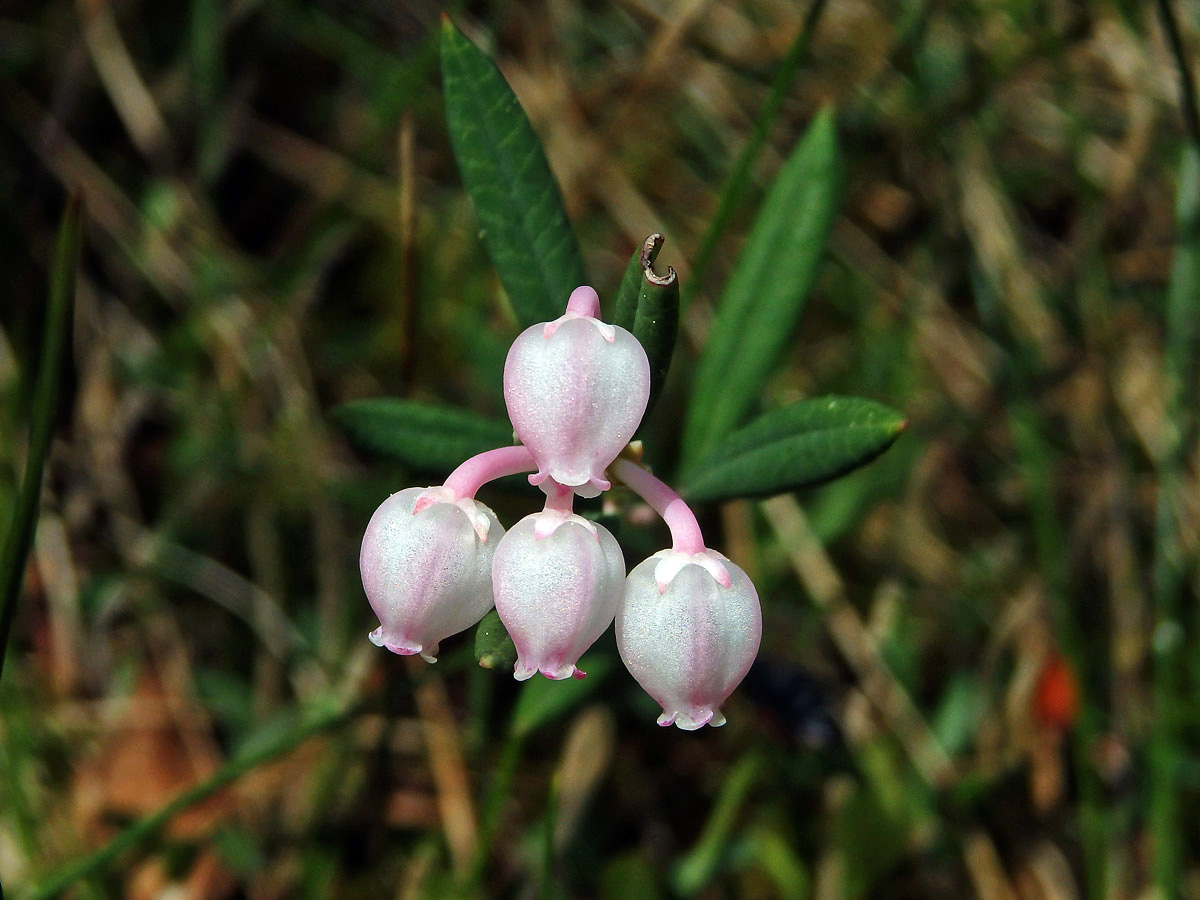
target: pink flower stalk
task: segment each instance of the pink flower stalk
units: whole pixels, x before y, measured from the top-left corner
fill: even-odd
[[[761,613],[757,593],[745,572],[722,555],[705,547],[696,517],[676,493],[644,469],[627,460],[618,460],[612,467],[614,473],[661,514],[671,530],[673,547],[656,553],[630,571],[615,620],[616,637],[620,656],[633,677],[664,709],[657,724],[693,731],[707,724],[719,726],[726,722],[719,708],[750,669],[761,640]]]
[[[366,595],[381,624],[369,636],[372,642],[401,655],[420,654],[427,662],[435,662],[440,640],[474,625],[493,606],[491,562],[504,531],[490,508],[472,499],[478,487],[489,480],[533,468],[533,457],[524,447],[508,447],[490,451],[467,460],[439,487],[406,489],[390,496],[374,513],[365,532],[360,553],[360,571]]]
[[[554,680],[585,676],[576,664],[582,653],[609,627],[620,601],[625,569],[621,547],[606,529],[571,512],[572,490],[550,481],[553,491],[543,512],[527,516],[509,530],[497,548],[492,570],[497,611],[519,653],[513,676],[522,681],[539,672]]]
[[[539,468],[529,482],[545,487],[547,479],[571,488],[582,497],[595,497],[610,486],[603,473],[635,433],[646,407],[650,388],[649,364],[641,344],[625,329],[599,321],[599,299],[593,288],[582,286],[572,291],[565,314],[555,321],[531,326],[516,339],[509,351],[504,370],[504,393],[508,412],[518,438],[531,450]]]

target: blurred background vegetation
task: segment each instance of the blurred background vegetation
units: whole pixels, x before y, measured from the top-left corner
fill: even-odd
[[[1200,236],[1193,221],[1200,175],[1180,110],[1181,70],[1160,5],[1129,0],[833,0],[813,10],[787,0],[451,3],[452,18],[495,57],[542,137],[601,297],[612,297],[632,250],[657,230],[690,298],[672,376],[646,437],[669,470],[691,363],[765,186],[821,106],[836,107],[847,186],[814,297],[763,407],[821,393],[862,394],[905,411],[911,427],[882,459],[838,483],[797,495],[702,509],[709,540],[756,578],[766,625],[760,665],[727,705],[728,726],[689,734],[654,727],[655,710],[601,639],[583,687],[515,682],[475,666],[469,633],[446,642],[436,668],[383,653],[365,640],[374,623],[357,579],[357,544],[372,509],[393,489],[441,480],[352,447],[330,416],[339,403],[378,395],[447,402],[502,416],[500,369],[515,330],[450,154],[438,85],[438,5],[415,0],[14,1],[0,6],[0,261],[8,287],[0,311],[0,529],[7,529],[21,471],[54,234],[69,190],[79,190],[88,210],[70,366],[0,700],[0,876],[8,896],[259,898],[392,897],[1085,898],[1200,897],[1200,667],[1195,342]],[[758,124],[765,140],[704,272],[692,271],[725,184]],[[507,521],[533,510],[538,496],[515,480],[481,494]],[[1200,42],[1200,5],[1175,0],[1180,55],[1191,61]],[[631,565],[665,542],[664,532],[624,528]]]

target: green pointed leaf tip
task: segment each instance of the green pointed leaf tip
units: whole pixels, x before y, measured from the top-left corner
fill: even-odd
[[[493,62],[446,18],[442,18],[441,53],[445,109],[452,148],[469,197],[481,225],[483,241],[519,321],[525,327],[561,316],[571,290],[587,282],[586,270],[558,188],[541,145],[518,100]]]
[[[703,460],[685,472],[683,493],[690,499],[714,501],[739,497],[768,496],[831,480],[873,460],[887,449],[908,425],[903,415],[887,406],[861,398],[829,396],[802,401],[764,414],[750,424],[725,438]]]
[[[686,416],[684,442],[685,466],[708,454],[718,441],[742,421],[761,395],[763,386],[784,353],[814,283],[837,208],[842,179],[833,109],[825,108],[816,117],[770,187],[744,247],[725,286],[709,338],[696,367],[694,388]]]
[[[423,471],[451,471],[467,458],[491,449],[512,444],[513,436],[509,422],[490,419],[468,410],[389,398],[378,398],[351,402],[335,408],[333,417],[356,445],[407,464]]]
[[[476,628],[475,639],[475,655],[480,667],[487,669],[496,669],[504,671],[512,671],[517,658],[517,654],[514,643],[502,623],[497,612],[493,609],[486,614]]]

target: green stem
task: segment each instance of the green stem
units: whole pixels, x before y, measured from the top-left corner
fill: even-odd
[[[106,845],[90,854],[63,867],[35,890],[28,900],[47,900],[57,896],[80,880],[95,875],[109,866],[124,852],[137,846],[155,835],[178,814],[207,798],[251,770],[295,748],[305,741],[351,718],[359,709],[358,705],[335,704],[312,711],[298,726],[229,761],[207,780],[183,792],[156,812],[132,824]]]
[[[694,847],[679,861],[672,875],[673,886],[678,894],[686,897],[697,893],[708,885],[718,870],[732,842],[731,838],[739,813],[763,772],[764,760],[760,754],[751,751],[742,757],[727,776],[702,832]]]
[[[1150,821],[1153,838],[1154,879],[1163,897],[1177,897],[1183,871],[1178,777],[1183,756],[1181,741],[1188,705],[1183,678],[1187,637],[1181,617],[1188,572],[1196,561],[1185,557],[1180,505],[1187,460],[1195,443],[1196,421],[1189,392],[1196,381],[1198,316],[1196,310],[1200,300],[1200,153],[1190,145],[1185,151],[1178,192],[1177,243],[1165,311],[1166,444],[1157,465],[1159,479],[1152,574],[1155,615],[1154,656],[1154,712],[1150,751],[1151,766]]]
[[[480,832],[474,860],[465,882],[466,889],[463,895],[467,897],[478,896],[481,891],[488,861],[498,828],[503,807],[508,797],[523,748],[523,736],[511,730],[504,742],[481,808]]]
[[[1079,793],[1078,816],[1087,897],[1102,899],[1107,878],[1107,859],[1106,846],[1109,830],[1104,803],[1090,757],[1100,728],[1088,699],[1090,682],[1084,638],[1069,600],[1071,596],[1070,573],[1067,564],[1067,541],[1054,504],[1053,465],[1055,455],[1033,404],[1024,400],[1009,399],[1008,405],[1009,420],[1017,462],[1026,488],[1038,567],[1047,584],[1047,605],[1055,634],[1076,675],[1081,697],[1078,717],[1073,731],[1071,748],[1077,774],[1076,786]],[[1031,364],[1029,358],[1015,362],[1017,396],[1028,396],[1031,387],[1020,374]]]
[[[1152,574],[1155,611],[1153,721],[1150,749],[1150,811],[1154,880],[1162,898],[1178,898],[1183,872],[1184,823],[1178,800],[1179,776],[1183,755],[1182,738],[1189,701],[1183,679],[1187,639],[1181,617],[1188,572],[1196,561],[1185,557],[1180,505],[1183,475],[1197,435],[1193,391],[1197,376],[1200,288],[1200,115],[1197,108],[1197,92],[1176,16],[1168,0],[1157,0],[1166,39],[1180,75],[1180,110],[1189,144],[1185,149],[1179,176],[1176,216],[1176,248],[1164,311],[1166,340],[1164,366],[1166,387],[1165,446],[1157,465],[1159,479]]]
[[[37,520],[44,466],[52,435],[59,394],[64,357],[69,346],[79,254],[82,241],[83,205],[78,195],[73,195],[67,205],[58,233],[49,281],[49,301],[43,332],[43,340],[35,383],[28,456],[21,488],[7,538],[0,553],[0,676],[2,676],[6,652]]]
[[[698,286],[727,227],[738,202],[744,199],[752,165],[763,147],[810,42],[826,0],[813,0],[806,15],[800,31],[777,70],[768,95],[756,119],[753,132],[741,152],[723,187],[717,208],[702,239],[686,286],[682,291],[681,307],[685,306]]]
[[[40,845],[38,835],[36,814],[28,802],[22,786],[22,780],[30,761],[37,758],[29,720],[30,708],[16,689],[10,697],[0,696],[0,714],[5,724],[0,745],[0,771],[3,775],[4,792],[0,797],[0,803],[11,812],[12,827],[26,857],[31,860],[37,857]],[[0,888],[0,900],[3,895]]]

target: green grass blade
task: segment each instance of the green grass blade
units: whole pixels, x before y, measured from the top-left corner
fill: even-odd
[[[1156,626],[1154,649],[1154,727],[1151,740],[1150,819],[1155,848],[1154,877],[1164,896],[1174,896],[1184,872],[1184,849],[1179,837],[1183,819],[1179,796],[1179,781],[1185,758],[1181,737],[1187,723],[1190,695],[1184,677],[1188,663],[1183,620],[1188,574],[1195,564],[1186,551],[1185,475],[1188,457],[1194,450],[1196,427],[1194,390],[1200,329],[1200,155],[1195,145],[1185,147],[1177,191],[1177,243],[1166,300],[1165,321],[1167,338],[1165,368],[1167,390],[1166,407],[1169,432],[1162,459],[1156,461],[1159,478],[1152,573]]]
[[[817,116],[773,183],[736,265],[724,289],[710,337],[696,368],[694,389],[686,416],[684,444],[685,465],[708,453],[723,436],[740,423],[755,404],[766,381],[784,351],[813,284],[836,210],[841,180],[834,113],[827,107]]]
[[[34,891],[29,900],[52,900],[79,881],[104,871],[123,853],[152,838],[176,816],[205,799],[251,770],[293,749],[305,741],[346,721],[359,711],[359,706],[330,703],[315,705],[298,723],[287,729],[277,731],[227,762],[208,779],[184,791],[157,811],[134,822],[104,846],[58,871]]]
[[[345,403],[333,410],[333,417],[356,445],[407,464],[420,470],[433,472],[450,471],[468,458],[484,451],[513,444],[512,426],[505,421],[491,419],[467,410],[389,398],[378,398]]]
[[[64,358],[70,343],[78,263],[82,243],[83,215],[82,201],[76,194],[68,203],[58,233],[49,281],[48,306],[38,367],[33,389],[32,417],[28,455],[22,485],[0,557],[0,675],[2,675],[6,651],[27,561],[34,537],[45,461],[49,449],[58,402]]]
[[[726,857],[737,822],[737,817],[764,769],[762,757],[756,753],[749,753],[742,758],[726,777],[703,830],[695,845],[677,864],[672,875],[672,881],[678,895],[688,897],[697,894],[711,882]]]
[[[483,240],[519,321],[525,326],[561,316],[572,289],[586,282],[586,270],[556,183],[540,143],[514,93],[492,61],[447,19],[443,20],[441,36],[442,73],[447,122],[455,158],[482,229]]]
[[[772,886],[779,900],[808,900],[812,893],[810,876],[804,864],[793,846],[794,842],[778,830],[767,826],[760,826],[751,831],[744,842],[744,852],[770,880]]]
[[[690,499],[712,501],[751,496],[768,496],[827,481],[872,461],[891,445],[908,424],[900,413],[882,404],[855,397],[821,397],[795,403],[769,412],[725,438],[710,453],[684,475],[683,493]]]
[[[593,653],[580,661],[580,668],[588,673],[585,678],[570,678],[560,681],[554,681],[541,677],[536,677],[524,683],[513,711],[510,727],[511,733],[519,738],[523,738],[554,719],[579,705],[598,688],[613,669],[611,657]]]
[[[827,0],[813,0],[806,14],[803,25],[777,70],[768,95],[755,121],[753,133],[743,148],[722,189],[717,208],[702,239],[691,269],[689,288],[683,295],[684,305],[700,284],[716,249],[739,203],[746,196],[750,181],[751,168],[765,144],[805,54]]]

